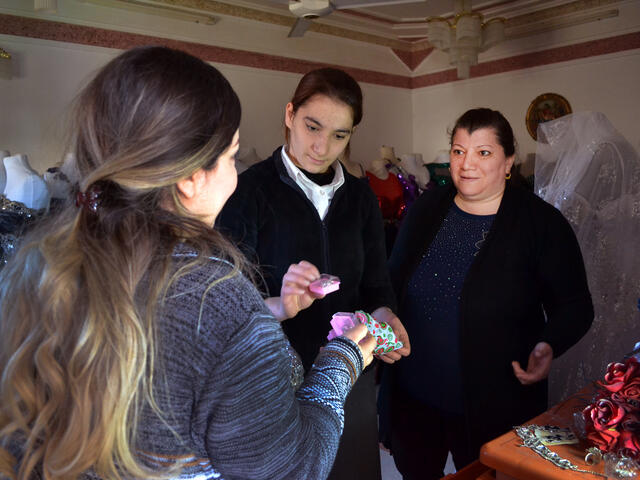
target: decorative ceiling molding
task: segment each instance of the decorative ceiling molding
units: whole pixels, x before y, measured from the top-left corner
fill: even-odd
[[[471,78],[475,78],[531,68],[597,56],[631,50],[640,49],[640,31],[617,36],[534,52],[481,63],[471,67]],[[455,69],[413,77],[411,88],[419,88],[431,86],[443,83],[449,83],[457,80]]]
[[[530,13],[509,18],[506,25],[506,38],[516,38],[536,34],[543,33],[561,28],[582,24],[618,16],[619,10],[611,7],[623,0],[578,0],[567,4],[540,10]]]
[[[428,48],[415,51],[408,51],[393,49],[392,50],[397,57],[413,72],[422,62],[434,49],[432,46]]]
[[[153,44],[184,50],[207,61],[253,68],[303,74],[315,68],[327,66],[328,64],[247,51],[119,31],[34,18],[0,14],[0,34],[117,49],[126,49],[138,46]],[[471,68],[471,78],[481,77],[585,58],[632,50],[640,50],[640,31],[627,34],[495,60],[481,63]],[[346,67],[342,65],[333,65],[348,72],[358,81],[373,84],[408,89],[420,88],[457,81],[455,69],[412,77],[408,75],[391,74],[369,70]],[[421,55],[416,55],[416,61]],[[410,57],[410,64],[414,59]]]
[[[520,15],[513,15],[518,9],[505,10],[513,3],[508,1],[496,4],[476,11],[481,12],[490,12],[492,16],[502,16],[507,18],[505,26],[505,38],[513,39],[531,35],[539,34],[567,27],[584,24],[618,16],[620,11],[612,6],[625,0],[577,0],[572,2],[531,11]],[[409,41],[420,41],[429,45],[422,37],[426,37],[427,26],[428,22],[397,22],[392,24],[391,29],[396,32],[397,37]]]
[[[344,38],[383,46],[397,49],[411,51],[411,43],[403,40],[396,40],[364,33],[350,30],[321,23],[314,21],[308,30],[313,32],[331,35]]]
[[[297,19],[290,15],[282,15],[248,7],[234,5],[214,0],[153,0],[153,3],[191,9],[212,14],[232,16],[250,20],[274,24],[291,28]],[[375,35],[315,21],[307,29],[310,31],[387,47],[405,50],[411,50],[411,43],[407,41]],[[125,3],[129,0],[118,0]]]
[[[539,10],[534,12],[522,15],[510,17],[508,21],[509,26],[513,28],[525,24],[535,23],[556,18],[556,17],[582,13],[588,10],[592,10],[610,6],[621,2],[624,0],[577,0],[570,3]]]
[[[311,70],[327,66],[326,63],[316,62],[229,48],[170,39],[159,37],[66,23],[34,18],[0,14],[0,34],[9,35],[124,50],[139,46],[152,45],[161,45],[185,51],[206,61],[261,69],[304,74]],[[392,87],[411,88],[411,77],[400,75],[335,65],[337,67],[349,73],[358,81]]]
[[[520,5],[512,0],[506,1],[502,0],[478,9],[479,12],[490,12],[492,16],[505,16],[507,20],[505,33],[507,40],[542,33],[565,27],[587,23],[618,15],[618,10],[610,7],[625,0],[577,0],[567,3],[552,2],[552,6],[544,8],[548,2],[537,2]],[[427,24],[426,19],[422,21],[393,21],[383,17],[379,17],[369,11],[349,10],[341,10],[328,17],[312,22],[308,31],[391,48],[395,51],[420,52],[432,47],[426,39]],[[108,0],[115,4],[119,3],[123,5],[144,2],[144,5],[185,10],[206,15],[229,16],[291,28],[297,19],[277,4],[266,2],[262,4],[247,2],[239,5],[216,0]],[[366,30],[380,32],[380,34],[371,33]],[[520,10],[528,13],[517,15]]]
[[[103,7],[119,9],[153,15],[160,15],[172,19],[193,22],[208,25],[214,25],[219,21],[217,17],[204,12],[192,10],[181,7],[175,7],[168,4],[151,4],[144,0],[127,0],[124,2],[120,0],[81,0],[86,3]]]

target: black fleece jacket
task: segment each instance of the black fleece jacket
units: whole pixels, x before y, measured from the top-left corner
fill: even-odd
[[[471,445],[481,443],[544,411],[547,405],[547,380],[528,386],[521,385],[513,373],[511,362],[516,359],[526,369],[528,357],[534,346],[541,341],[548,342],[557,358],[587,333],[593,319],[593,309],[581,253],[572,228],[559,211],[532,193],[507,184],[500,206],[487,238],[470,268],[463,285],[460,301],[460,346],[465,409]],[[451,186],[428,191],[415,202],[404,221],[393,249],[389,264],[392,280],[400,308],[399,313],[411,339],[413,325],[421,319],[416,313],[403,310],[403,300],[409,280],[422,257],[435,237],[457,191]],[[395,389],[393,370],[407,365],[386,365],[380,402],[382,430],[389,428],[389,399]],[[442,352],[442,358],[446,360],[447,352]]]
[[[362,309],[370,312],[381,306],[395,307],[395,302],[386,264],[386,253],[382,218],[375,195],[365,182],[351,175],[344,168],[345,182],[335,193],[325,219],[321,220],[315,208],[287,172],[283,164],[280,147],[267,159],[255,165],[240,175],[237,188],[219,216],[217,223],[221,230],[229,234],[247,257],[258,265],[266,283],[267,296],[279,296],[283,276],[291,264],[304,260],[311,261],[321,272],[339,276],[341,280],[340,289],[315,302],[295,317],[282,323],[283,328],[293,346],[300,355],[306,371],[310,367],[331,328],[329,321],[334,312]]]

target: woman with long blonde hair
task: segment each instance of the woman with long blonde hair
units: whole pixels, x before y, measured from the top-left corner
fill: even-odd
[[[240,102],[228,82],[215,68],[183,52],[160,47],[145,47],[124,52],[104,67],[78,97],[74,118],[73,147],[77,193],[61,212],[23,238],[21,249],[0,274],[0,476],[15,478],[76,478],[88,475],[104,478],[183,477],[196,478],[325,478],[332,464],[342,428],[344,399],[363,368],[371,361],[374,342],[362,325],[328,344],[316,359],[315,365],[301,386],[295,360],[278,322],[314,301],[306,286],[319,275],[315,267],[305,262],[291,266],[284,280],[280,296],[270,300],[271,311],[249,279],[250,270],[240,253],[211,226],[236,184],[234,156],[238,148]]]

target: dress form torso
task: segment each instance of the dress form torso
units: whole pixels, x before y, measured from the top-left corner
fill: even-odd
[[[19,155],[9,156],[3,159],[4,168],[6,172],[6,183],[3,193],[10,200],[22,203],[29,208],[38,210],[48,206],[50,197],[46,183],[29,165],[26,155],[17,154]]]
[[[0,192],[4,192],[6,184],[6,172],[2,160],[6,157],[10,155],[9,151],[4,150],[0,150]]]

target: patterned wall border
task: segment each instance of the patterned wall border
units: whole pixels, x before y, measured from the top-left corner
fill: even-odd
[[[640,31],[613,37],[535,52],[515,56],[481,63],[476,66],[471,67],[470,77],[474,78],[541,66],[629,50],[640,49]],[[411,88],[419,88],[456,81],[456,69],[423,75],[412,78]]]
[[[241,50],[138,34],[31,18],[0,14],[0,34],[4,34],[25,37],[118,49],[125,49],[146,45],[162,45],[183,50],[207,61],[270,70],[298,73],[305,73],[315,68],[329,65],[316,62]],[[340,66],[359,81],[387,86],[411,88],[411,78],[406,76]]]
[[[148,44],[163,45],[184,50],[205,60],[212,62],[294,73],[305,73],[312,69],[328,64],[260,53],[131,33],[32,18],[0,14],[0,34],[17,36],[118,49],[125,49]],[[482,63],[471,68],[471,78],[480,77],[594,56],[635,49],[640,49],[640,31],[628,34],[496,60]],[[455,68],[448,70],[414,77],[335,65],[348,72],[359,81],[374,84],[408,89],[419,88],[457,81]]]

